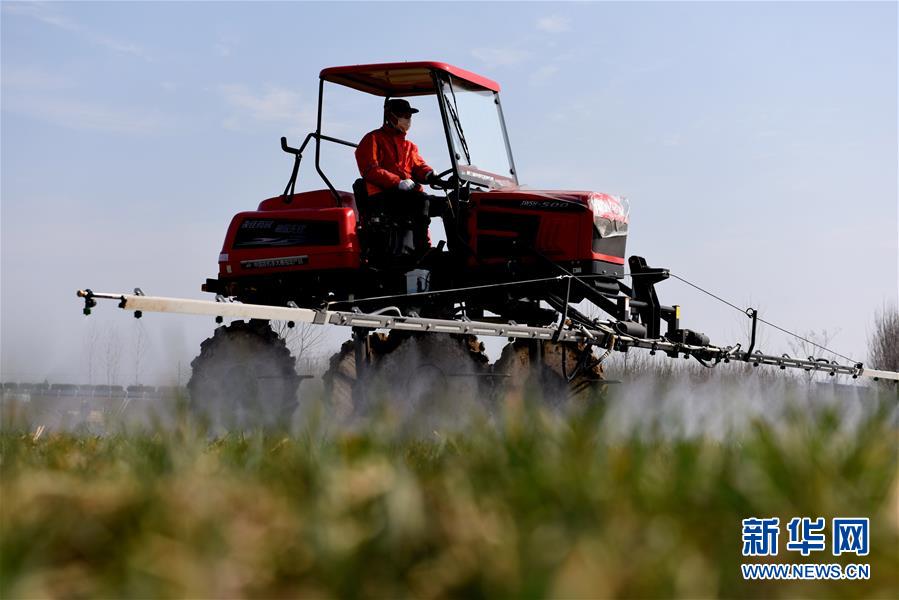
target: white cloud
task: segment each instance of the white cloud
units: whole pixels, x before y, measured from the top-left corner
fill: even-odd
[[[80,28],[76,23],[58,14],[53,12],[49,5],[39,2],[21,2],[17,3],[8,3],[3,5],[3,12],[13,15],[18,15],[30,17],[52,26],[71,31],[78,31]]]
[[[99,34],[89,33],[87,37],[93,43],[114,51],[119,53],[130,54],[148,61],[152,60],[149,54],[142,48],[136,44],[119,40]]]
[[[482,61],[489,67],[500,67],[516,65],[523,62],[528,59],[531,55],[529,51],[508,47],[488,47],[472,49],[471,53],[474,57]]]
[[[3,98],[2,108],[4,112],[39,120],[70,129],[144,135],[170,129],[171,120],[159,112],[138,108],[121,108],[110,105],[67,97],[77,85],[77,79],[72,76],[29,66],[10,65],[4,68],[2,80]]]
[[[213,45],[213,50],[216,55],[222,58],[228,58],[233,54],[234,48],[240,45],[241,41],[241,37],[234,32],[220,32],[217,36],[216,42]]]
[[[254,93],[243,85],[222,85],[220,90],[225,101],[234,112],[227,117],[223,124],[227,129],[244,130],[248,128],[250,122],[275,122],[291,128],[309,129],[314,123],[313,107],[305,103],[299,93],[272,85],[262,93]]]
[[[668,133],[663,136],[661,140],[661,144],[666,147],[680,147],[683,143],[683,136],[679,133]]]
[[[23,95],[11,97],[7,95],[4,99],[3,111],[50,122],[66,128],[116,133],[148,135],[172,129],[169,119],[157,111],[149,111],[138,109],[125,109],[83,101],[53,97],[38,97]]]
[[[549,15],[538,19],[536,23],[536,27],[538,30],[550,33],[563,33],[570,30],[570,19],[556,15]]]
[[[555,65],[545,65],[536,69],[529,77],[529,83],[532,85],[544,85],[549,82],[555,74],[559,72],[559,67]]]
[[[58,90],[72,86],[71,78],[55,73],[51,73],[36,67],[11,65],[4,67],[1,82],[4,90],[9,91]]]
[[[3,3],[3,9],[4,13],[32,18],[47,25],[73,33],[92,44],[100,46],[118,53],[129,54],[150,61],[151,57],[144,49],[135,44],[108,36],[91,30],[77,22],[58,13],[48,4],[35,2],[31,3]]]

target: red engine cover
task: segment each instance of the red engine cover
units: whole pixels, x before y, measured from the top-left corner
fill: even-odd
[[[471,245],[475,255],[469,259],[469,265],[473,267],[479,264],[502,264],[512,255],[520,255],[526,248],[533,248],[554,262],[577,261],[602,261],[618,265],[624,265],[624,235],[619,235],[620,243],[600,243],[602,252],[598,252],[594,240],[596,234],[594,223],[597,218],[614,220],[627,225],[627,214],[621,200],[612,196],[586,191],[552,191],[515,189],[471,193],[471,209],[467,226]],[[621,210],[613,214],[606,213],[598,214],[595,207],[611,204]]]
[[[257,211],[239,213],[233,218],[228,230],[219,260],[219,276],[225,279],[285,272],[358,269],[360,264],[360,250],[356,232],[356,209],[352,193],[340,192],[340,206],[329,190],[317,190],[286,196],[279,196],[262,201]]]

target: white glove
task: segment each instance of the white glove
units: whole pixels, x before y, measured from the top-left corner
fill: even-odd
[[[406,179],[401,181],[398,185],[398,189],[402,191],[409,191],[415,188],[416,185],[414,181],[410,179]]]

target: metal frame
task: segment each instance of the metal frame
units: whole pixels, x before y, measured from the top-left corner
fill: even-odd
[[[498,92],[494,92],[494,99],[497,109],[503,134],[512,177],[517,185],[519,185],[517,170],[515,166],[511,145],[505,121],[499,94]]]
[[[356,148],[358,144],[322,134],[323,99],[325,79],[319,78],[318,102],[315,131],[308,134],[299,149],[288,146],[286,137],[281,137],[281,148],[286,152],[294,154],[295,160],[290,178],[284,190],[283,196],[295,194],[295,187],[303,152],[311,139],[315,139],[315,169],[335,199],[336,206],[341,206],[341,199],[338,191],[323,171],[320,161],[322,140]],[[462,181],[478,184],[479,182],[464,178],[460,170],[453,142],[451,125],[442,88],[444,84],[452,86],[452,80],[442,78],[440,71],[432,70],[432,81],[440,112],[450,160],[456,182],[455,190],[458,198]],[[498,92],[492,91],[510,167],[510,175],[517,185],[519,181],[506,125]],[[390,97],[386,95],[385,102]]]
[[[295,194],[295,186],[303,153],[310,139],[315,139],[315,164],[316,170],[334,197],[336,206],[341,206],[341,199],[339,193],[324,173],[320,165],[320,148],[322,140],[328,141],[350,147],[357,148],[358,144],[322,134],[321,129],[323,102],[323,93],[324,81],[320,79],[316,130],[308,134],[299,148],[295,148],[288,146],[286,137],[281,136],[281,147],[283,151],[295,155],[295,160],[290,178],[283,193],[284,196]]]
[[[450,126],[449,115],[446,108],[441,88],[442,84],[439,71],[433,70],[431,73],[442,121],[450,160],[454,175],[455,185],[455,196],[458,200],[461,187],[461,180],[450,131]]]
[[[445,98],[441,85],[445,84],[452,87],[452,74],[448,74],[445,80],[440,76],[444,73],[437,71],[432,72],[437,97],[441,112],[452,167],[457,180],[480,185],[484,184],[475,179],[464,178],[459,167],[456,150],[453,144],[453,135]],[[510,142],[498,91],[486,90],[492,92],[494,103],[497,109],[497,114],[500,124],[510,169],[510,174],[516,185],[520,183],[515,165]]]
[[[673,358],[693,356],[703,362],[751,362],[753,366],[766,365],[775,366],[783,370],[789,368],[846,376],[899,381],[899,372],[866,369],[861,363],[846,365],[824,360],[797,359],[793,357],[766,355],[758,351],[751,353],[734,348],[673,342],[663,339],[646,339],[618,332],[615,321],[596,321],[591,329],[584,326],[542,327],[521,326],[516,324],[453,320],[340,311],[316,310],[291,306],[273,306],[227,302],[222,298],[212,301],[148,296],[142,294],[100,293],[87,289],[76,292],[84,301],[84,313],[89,315],[99,299],[117,301],[120,308],[133,311],[138,319],[145,311],[213,316],[219,324],[225,317],[288,321],[289,326],[297,322],[323,325],[337,325],[362,330],[384,329],[426,333],[467,334],[492,337],[583,343],[623,352],[633,348],[648,349],[652,355],[660,351]]]
[[[340,198],[339,194],[322,172],[318,164],[318,149],[321,140],[328,141],[355,148],[357,144],[329,136],[323,135],[317,132],[312,132],[307,135],[299,149],[288,146],[286,137],[281,137],[281,146],[283,151],[295,155],[295,160],[291,175],[283,194],[284,196],[295,194],[295,186],[303,151],[304,151],[310,139],[316,139],[316,168],[334,196],[338,206],[340,206]]]

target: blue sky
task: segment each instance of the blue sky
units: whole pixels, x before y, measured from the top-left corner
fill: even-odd
[[[138,322],[108,308],[84,320],[73,294],[78,287],[120,291],[140,286],[152,294],[200,297],[199,283],[216,272],[216,260],[230,216],[282,191],[291,163],[278,147],[280,134],[296,139],[310,130],[314,117],[318,72],[325,66],[399,60],[443,60],[499,81],[520,180],[533,187],[590,189],[626,195],[632,206],[629,250],[739,303],[758,306],[767,319],[803,332],[828,330],[833,348],[862,360],[873,313],[897,297],[897,12],[896,3],[53,3],[2,3],[0,247],[0,367],[3,379],[85,379],[87,337],[112,335],[126,357],[140,331],[149,345],[147,360],[159,378],[186,366],[213,325],[199,318],[154,315]],[[709,332],[714,342],[731,343],[741,338],[745,319],[674,280],[659,287],[664,302],[683,304],[685,325]],[[353,140],[378,124],[377,100],[335,91],[326,120],[329,130]],[[423,98],[411,134],[435,166],[445,164],[428,102]],[[327,156],[335,178],[347,190],[354,175],[348,154]],[[765,350],[790,352],[787,341],[767,330]],[[301,188],[320,187],[311,170],[301,170]],[[129,384],[135,375],[124,357],[118,379]],[[328,341],[335,346],[348,332],[334,331]]]

